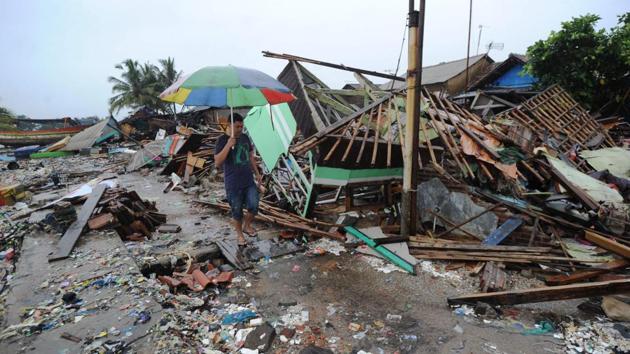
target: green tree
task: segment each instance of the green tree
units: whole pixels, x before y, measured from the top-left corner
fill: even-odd
[[[174,58],[169,57],[166,59],[160,59],[158,62],[160,66],[158,74],[160,85],[163,88],[162,91],[167,88],[180,78],[183,72],[176,70],[175,65]]]
[[[115,66],[115,68],[122,71],[119,78],[111,76],[107,79],[112,85],[112,91],[115,95],[109,99],[110,109],[110,113],[118,113],[122,108],[126,108],[136,109],[143,106],[161,113],[172,113],[174,108],[159,99],[158,95],[166,88],[178,79],[181,73],[176,71],[175,66],[174,59],[168,58],[159,61],[161,69],[151,63],[147,63],[140,65],[136,60],[128,59]]]
[[[538,41],[528,48],[527,53],[529,60],[526,66],[528,72],[539,79],[538,85],[542,88],[557,83],[567,90],[580,102],[591,109],[596,109],[612,100],[620,101],[628,87],[628,80],[630,73],[630,12],[619,17],[619,24],[608,32],[604,29],[596,30],[595,25],[600,19],[598,15],[588,14],[562,23],[560,31],[553,31],[547,39]]]
[[[14,130],[16,129],[14,115],[8,108],[0,106],[0,130]]]
[[[166,59],[160,59],[158,62],[160,66],[158,74],[158,78],[159,84],[158,86],[160,93],[177,81],[181,76],[182,72],[176,70],[175,65],[174,58],[169,57]],[[169,113],[175,113],[176,107],[174,102],[172,105],[168,105]]]

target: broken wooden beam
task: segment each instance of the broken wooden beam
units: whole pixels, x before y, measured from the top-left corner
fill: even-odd
[[[592,263],[602,263],[598,260],[580,260],[571,258],[551,256],[533,254],[529,253],[519,253],[515,252],[509,253],[487,251],[483,252],[453,251],[428,250],[416,249],[411,248],[410,254],[419,259],[461,260],[462,261],[499,261],[513,263],[567,263],[571,262]]]
[[[630,258],[630,247],[624,245],[614,240],[593,232],[588,230],[585,230],[586,239],[589,241],[594,243],[598,246],[618,255],[626,258]]]
[[[522,290],[504,291],[492,293],[479,293],[455,297],[451,297],[447,300],[449,305],[474,304],[477,302],[483,302],[492,305],[511,305],[529,303],[554,301],[608,295],[630,292],[630,279],[588,283],[535,288]]]
[[[482,292],[492,292],[501,291],[505,289],[506,282],[507,278],[507,273],[503,270],[506,266],[502,263],[497,263],[493,261],[486,263],[480,281],[480,287]]]
[[[267,51],[263,51],[263,56],[272,58],[283,59],[291,61],[303,62],[318,65],[329,67],[337,69],[359,73],[366,75],[384,78],[394,80],[405,82],[405,78],[389,74],[352,67],[346,66],[342,64],[335,64],[327,62],[297,56],[288,54],[280,54]]]
[[[443,250],[474,251],[484,252],[488,251],[505,252],[516,252],[540,254],[551,252],[552,248],[550,247],[538,247],[516,246],[492,245],[475,244],[455,243],[451,243],[435,242],[431,243],[427,242],[421,242],[411,241],[408,242],[409,248],[433,250]],[[411,238],[412,241],[415,238]]]
[[[598,268],[590,270],[583,270],[568,274],[554,275],[545,277],[545,283],[548,285],[566,285],[576,283],[597,277],[597,276],[625,268],[630,264],[629,260],[614,260],[604,264]]]
[[[105,184],[98,184],[93,188],[92,192],[80,210],[76,221],[71,224],[62,237],[57,246],[57,250],[55,252],[48,260],[50,262],[67,258],[70,254],[75,244],[83,232],[88,221],[105,190],[108,186]]]
[[[493,231],[483,240],[482,244],[493,245],[497,245],[500,243],[519,227],[521,226],[523,222],[522,218],[516,216],[512,216],[507,220],[503,224]]]

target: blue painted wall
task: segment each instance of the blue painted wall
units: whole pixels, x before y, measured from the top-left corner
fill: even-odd
[[[537,79],[528,74],[522,74],[524,69],[522,63],[514,66],[500,77],[500,78],[493,82],[491,86],[495,87],[512,88],[522,88],[531,87],[533,83],[537,82]]]

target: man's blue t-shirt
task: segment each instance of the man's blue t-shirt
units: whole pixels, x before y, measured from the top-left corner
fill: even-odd
[[[223,164],[225,187],[227,193],[233,192],[255,185],[252,171],[250,163],[250,153],[253,149],[251,141],[245,134],[241,134],[238,138],[234,148],[230,150]],[[220,153],[227,143],[229,136],[224,134],[217,139],[215,150],[215,154]]]

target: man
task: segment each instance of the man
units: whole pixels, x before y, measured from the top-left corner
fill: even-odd
[[[262,178],[255,161],[253,145],[248,137],[242,133],[243,127],[243,117],[235,112],[233,116],[233,123],[226,133],[218,138],[215,147],[215,163],[218,169],[223,166],[226,195],[230,205],[233,222],[237,235],[238,246],[245,246],[247,242],[243,235],[243,231],[252,237],[257,235],[251,223],[258,210],[259,195],[253,174],[260,185]],[[244,204],[248,212],[244,218],[243,211]]]

